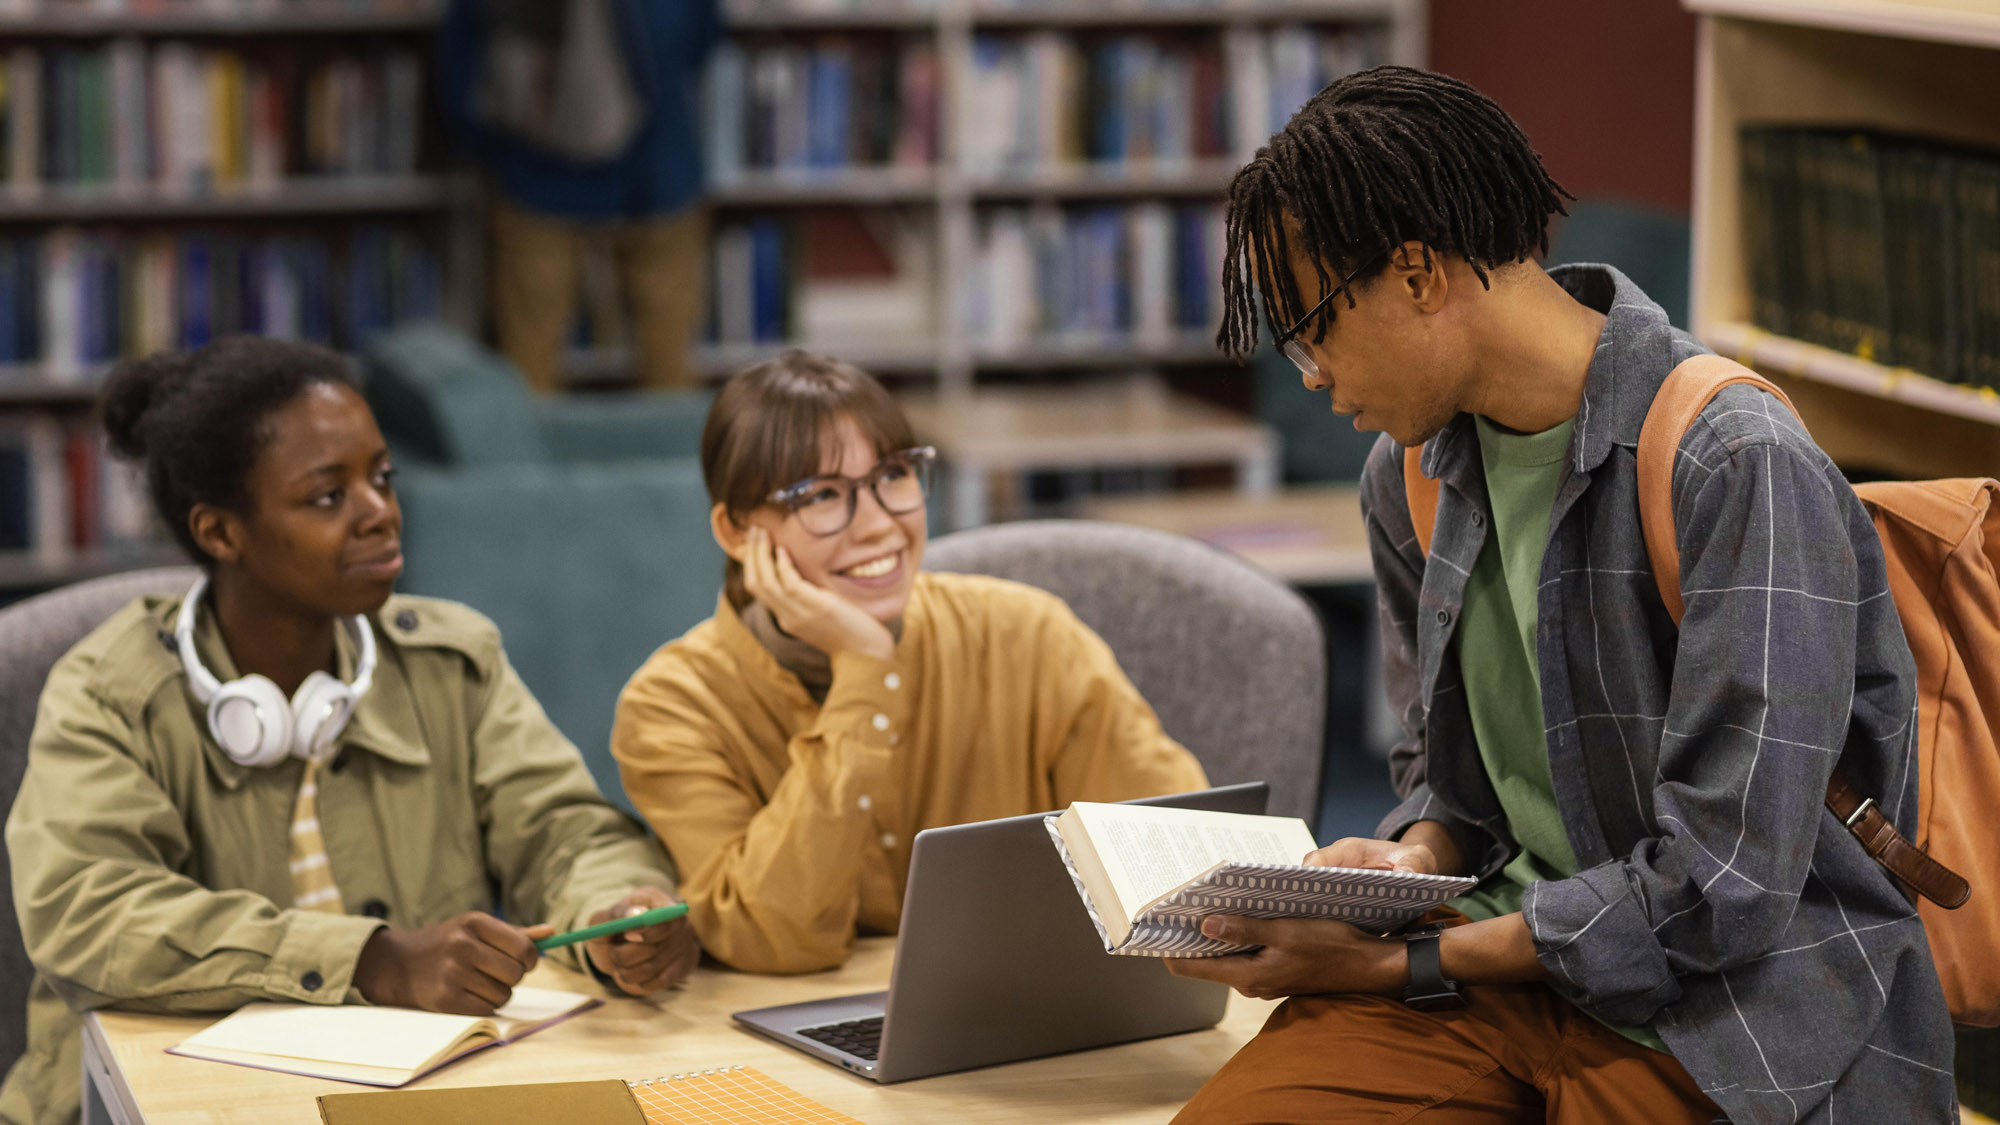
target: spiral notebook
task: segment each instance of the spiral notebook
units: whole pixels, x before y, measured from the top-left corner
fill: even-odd
[[[650,1125],[744,1125],[754,1122],[764,1125],[864,1125],[858,1119],[831,1110],[751,1067],[735,1066],[632,1083],[632,1093]]]

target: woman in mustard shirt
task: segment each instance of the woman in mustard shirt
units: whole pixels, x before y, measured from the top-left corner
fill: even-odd
[[[1112,801],[1203,788],[1206,780],[1194,757],[1168,737],[1104,644],[1058,599],[1035,588],[987,577],[922,572],[932,450],[917,446],[901,410],[875,380],[847,363],[794,351],[736,374],[719,392],[705,426],[701,453],[715,537],[730,560],[715,616],[657,651],[634,675],[621,696],[612,739],[627,793],[660,833],[677,864],[696,928],[708,952],[739,969],[796,973],[840,964],[858,932],[896,931],[913,836],[925,828],[1058,808],[1074,800]]]

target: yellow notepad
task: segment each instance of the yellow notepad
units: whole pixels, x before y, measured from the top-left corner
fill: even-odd
[[[486,1047],[510,1042],[602,1002],[589,996],[546,989],[515,988],[510,1002],[491,1017],[472,1017],[399,1008],[254,1002],[168,1050],[178,1055],[309,1076],[380,1086],[401,1086],[456,1059]]]
[[[760,1125],[864,1125],[857,1119],[831,1110],[751,1067],[735,1066],[632,1083],[632,1092],[650,1125],[740,1125],[745,1122],[756,1122]]]

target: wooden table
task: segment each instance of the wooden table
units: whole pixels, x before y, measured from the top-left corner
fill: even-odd
[[[865,939],[847,965],[836,971],[796,977],[757,976],[704,967],[682,988],[656,1000],[617,999],[510,1045],[488,1050],[419,1080],[412,1089],[610,1078],[639,1079],[736,1064],[753,1066],[811,1098],[872,1125],[924,1123],[1164,1122],[1259,1027],[1273,1005],[1233,995],[1223,1024],[1210,1030],[885,1086],[852,1075],[736,1027],[729,1013],[754,1007],[882,989],[889,979],[894,939]],[[87,1018],[84,1032],[87,1125],[92,1078],[102,1096],[101,1120],[124,1125],[232,1125],[318,1125],[317,1096],[372,1088],[167,1055],[165,1050],[217,1019],[102,1011]],[[603,995],[588,978],[544,964],[528,978],[531,984]]]
[[[1067,387],[995,388],[955,395],[913,394],[899,398],[919,440],[937,446],[948,480],[950,527],[976,527],[989,521],[989,492],[998,473],[1046,470],[1234,464],[1238,491],[1256,495],[1269,494],[1277,482],[1279,445],[1275,431],[1249,417],[1172,391],[1151,377]]]
[[[1087,501],[1078,508],[1078,516],[1149,527],[1201,540],[1245,559],[1294,585],[1329,585],[1372,582],[1373,576],[1357,488],[1346,485],[1291,487],[1269,495],[1247,496],[1233,492],[1170,493],[1155,496],[1100,498]]]

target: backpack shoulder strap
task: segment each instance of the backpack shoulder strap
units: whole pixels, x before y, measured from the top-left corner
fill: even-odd
[[[1427,558],[1434,532],[1439,499],[1440,487],[1436,480],[1425,477],[1421,469],[1423,445],[1404,448],[1403,471],[1407,505],[1421,553]]]
[[[1795,409],[1780,389],[1747,367],[1718,355],[1704,354],[1688,358],[1669,373],[1647,413],[1636,452],[1640,518],[1643,536],[1661,597],[1677,626],[1685,612],[1680,590],[1678,549],[1674,521],[1672,489],[1677,450],[1686,432],[1712,399],[1727,386],[1749,383],[1775,396],[1796,414]]]

